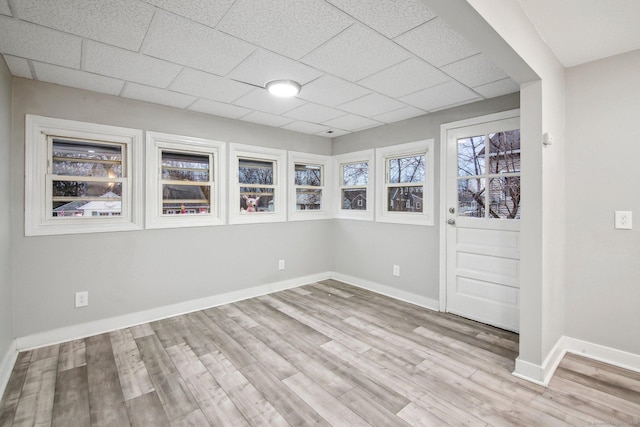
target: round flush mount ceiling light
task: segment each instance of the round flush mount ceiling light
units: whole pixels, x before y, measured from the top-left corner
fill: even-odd
[[[268,92],[276,96],[283,97],[292,97],[296,95],[300,92],[301,88],[300,84],[294,81],[290,80],[274,80],[266,83],[265,86]]]

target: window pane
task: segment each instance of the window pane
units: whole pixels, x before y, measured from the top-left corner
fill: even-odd
[[[240,212],[274,212],[274,188],[268,188],[240,187]]]
[[[53,197],[52,216],[57,217],[82,216],[112,216],[121,214],[121,205],[122,183],[116,183],[91,182],[73,181],[53,181]]]
[[[474,178],[472,179],[462,179],[458,181],[458,215],[469,217],[484,218],[485,208],[485,178]]]
[[[389,183],[408,183],[423,182],[425,178],[425,155],[417,155],[415,156],[399,157],[388,160],[389,179]]]
[[[211,158],[207,155],[201,155],[186,153],[180,153],[168,152],[162,151],[162,179],[167,180],[192,181],[197,182],[208,182],[210,175],[210,167],[209,162]]]
[[[322,190],[308,189],[296,189],[296,210],[317,210],[321,209]]]
[[[490,209],[490,217],[495,218],[520,219],[520,177],[502,177],[500,178],[494,178],[490,179],[489,191]]]
[[[470,176],[483,175],[485,172],[485,146],[486,136],[476,136],[458,140],[458,176]]]
[[[256,184],[273,185],[274,166],[274,162],[249,159],[239,159],[239,182],[243,184]]]
[[[387,193],[387,206],[389,211],[416,212],[423,212],[423,189],[422,185],[417,187],[389,187]]]
[[[509,131],[496,133],[489,136],[490,145],[489,156],[489,173],[494,174],[509,173],[520,172],[520,130]]]
[[[312,186],[322,186],[322,166],[316,165],[295,164],[295,185]]]
[[[342,209],[349,210],[366,210],[366,189],[342,189]]]
[[[106,177],[117,178],[122,177],[122,147],[118,145],[108,145],[68,140],[53,139],[52,144],[52,173],[56,175],[69,176],[83,176]]]
[[[342,185],[347,186],[362,185],[366,185],[368,182],[368,172],[369,170],[367,161],[358,163],[346,164],[342,165],[342,178],[343,180]]]
[[[165,184],[163,187],[163,214],[202,214],[210,212],[210,186],[178,185],[169,185]]]

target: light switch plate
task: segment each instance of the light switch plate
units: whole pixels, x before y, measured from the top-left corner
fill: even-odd
[[[618,229],[628,229],[628,230],[632,229],[632,211],[615,211],[615,228]]]

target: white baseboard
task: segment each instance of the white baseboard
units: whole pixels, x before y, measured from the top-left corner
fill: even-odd
[[[0,363],[0,400],[4,394],[7,385],[16,362],[18,356],[18,352],[16,340],[13,340],[10,344]]]
[[[365,289],[406,302],[426,308],[435,311],[439,311],[439,301],[409,292],[401,290],[382,284],[335,272],[331,272],[331,278],[351,285]]]
[[[631,353],[565,336],[562,336],[556,343],[545,359],[541,366],[520,359],[516,359],[516,366],[513,375],[537,384],[547,386],[561,361],[564,356],[568,352],[603,362],[611,365],[638,372],[640,372],[640,355]]]
[[[18,350],[22,351],[46,346],[82,338],[171,317],[225,304],[256,297],[291,288],[331,278],[331,272],[325,272],[254,287],[237,291],[174,304],[143,311],[56,329],[17,338],[16,345]]]
[[[569,337],[563,337],[565,342],[564,344],[566,351],[626,369],[636,372],[640,372],[640,355],[592,343]]]

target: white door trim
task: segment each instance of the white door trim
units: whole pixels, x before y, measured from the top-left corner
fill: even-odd
[[[518,117],[520,116],[520,108],[463,120],[441,124],[441,131],[439,148],[440,152],[440,207],[439,212],[440,248],[439,271],[439,311],[444,312],[447,306],[447,242],[446,229],[444,222],[447,216],[447,163],[446,159],[447,153],[447,135],[450,130],[495,121]]]

